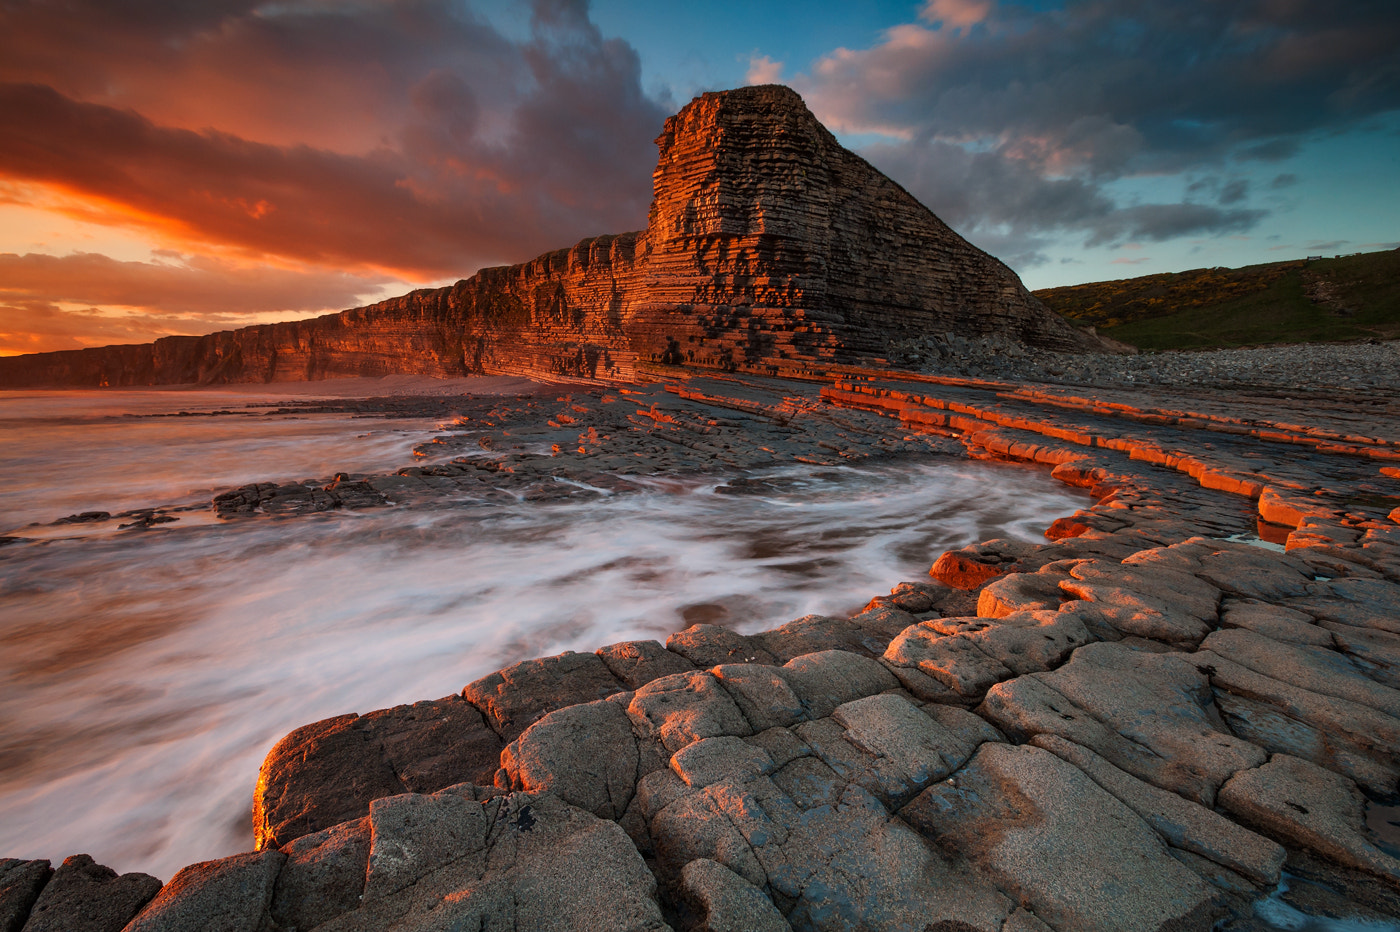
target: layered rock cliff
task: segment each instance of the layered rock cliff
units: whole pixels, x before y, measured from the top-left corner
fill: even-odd
[[[594,380],[635,379],[639,367],[653,364],[773,372],[829,363],[879,361],[900,340],[929,333],[1000,334],[1048,349],[1078,350],[1084,338],[1034,298],[1007,266],[963,240],[903,189],[837,142],[790,88],[765,85],[702,95],[665,122],[647,231],[594,238],[516,266],[484,269],[468,280],[319,318],[153,342],[0,359],[0,387],[126,385],[285,381],[407,373],[449,376],[486,372]]]

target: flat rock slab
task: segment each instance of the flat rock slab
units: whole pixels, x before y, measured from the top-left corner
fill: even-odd
[[[667,928],[655,900],[655,881],[622,828],[546,795],[514,794],[476,802],[445,791],[415,802],[412,797],[379,801],[364,904],[318,927],[321,932],[374,932],[388,928],[406,932],[452,929],[508,928],[574,932],[603,928],[640,932],[658,932]],[[373,882],[377,870],[384,882]]]
[[[1377,848],[1365,824],[1365,799],[1352,781],[1301,759],[1278,753],[1266,765],[1237,774],[1221,791],[1220,804],[1227,812],[1267,833],[1345,865],[1393,881],[1400,881],[1400,861]]]
[[[1212,810],[1144,782],[1117,768],[1088,749],[1058,737],[1041,735],[1032,742],[1076,767],[1136,813],[1172,847],[1202,857],[1265,887],[1271,886],[1279,881],[1286,854],[1281,846],[1236,824]]]
[[[1048,752],[1034,747],[988,744],[953,778],[924,791],[898,814],[951,856],[966,858],[1053,928],[1103,932],[1161,932],[1178,929],[1209,929],[1218,913],[1216,890],[1173,858],[1160,838],[1130,809],[1079,770]]]

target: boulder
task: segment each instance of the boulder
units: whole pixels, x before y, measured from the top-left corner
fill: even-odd
[[[126,928],[127,932],[263,932],[271,926],[270,908],[278,875],[287,857],[279,851],[265,850],[236,855],[223,859],[193,864],[181,869],[160,892]]]
[[[729,736],[719,736],[699,740],[677,751],[670,760],[670,767],[688,786],[702,788],[729,778],[745,778],[769,774],[775,769],[773,760],[766,751],[740,738]]]
[[[655,880],[622,828],[549,796],[518,793],[477,802],[444,791],[425,804],[406,798],[377,801],[369,880],[363,905],[318,927],[317,932],[427,932],[431,930],[497,928],[573,932],[603,928],[629,932],[660,932],[666,928],[655,899]]]
[[[371,840],[370,820],[368,816],[293,840],[280,849],[287,859],[278,877],[269,911],[273,920],[284,928],[310,929],[358,907],[364,890]]]
[[[806,718],[807,714],[800,700],[776,667],[758,664],[725,664],[714,667],[711,672],[731,697],[755,732],[761,732],[776,727],[786,727]]]
[[[1333,638],[1329,631],[1317,624],[1312,616],[1293,609],[1273,605],[1253,599],[1231,599],[1225,600],[1221,607],[1220,622],[1222,627],[1247,629],[1279,641],[1303,645],[1329,647],[1333,646]]]
[[[533,793],[550,793],[565,802],[606,819],[619,819],[630,804],[639,774],[638,743],[626,710],[618,702],[596,701],[556,710],[534,724],[500,755],[506,787]]]
[[[24,932],[120,932],[162,888],[159,880],[143,873],[118,874],[110,868],[97,864],[89,855],[82,854],[67,857],[44,886],[30,909],[28,918],[23,926]]]
[[[784,663],[798,656],[830,649],[843,650],[876,657],[884,647],[882,640],[850,620],[820,615],[808,615],[771,630],[753,635],[752,640],[759,645],[779,663]]]
[[[771,664],[776,662],[776,658],[758,641],[717,625],[698,624],[669,636],[666,645],[667,649],[687,659],[698,668],[703,669],[726,663],[756,663]]]
[[[255,845],[260,849],[280,846],[296,838],[367,815],[371,800],[410,791],[432,791],[461,782],[492,784],[503,743],[474,707],[455,695],[443,699],[395,707],[361,716],[347,714],[308,725],[289,733],[270,751],[261,768],[253,806]]]
[[[1342,773],[1380,796],[1392,794],[1400,775],[1400,720],[1368,706],[1308,690],[1261,674],[1205,649],[1191,656],[1192,663],[1209,676],[1221,711],[1232,732],[1271,752],[1290,754]]]
[[[1302,646],[1278,641],[1249,630],[1237,629],[1213,632],[1200,647],[1256,672],[1309,691],[1355,702],[1400,719],[1400,692],[1372,680],[1344,654],[1328,647]]]
[[[662,677],[637,690],[627,708],[627,713],[641,735],[658,738],[670,752],[674,752],[697,740],[722,735],[746,736],[754,732],[734,701],[713,675],[702,671]]]
[[[789,932],[790,926],[768,897],[762,891],[719,863],[701,858],[688,863],[681,871],[681,892],[702,918],[694,932]]]
[[[43,888],[54,872],[48,860],[26,860],[3,857],[0,861],[0,932],[20,932]]]
[[[1261,887],[1271,887],[1279,881],[1286,854],[1281,846],[1234,823],[1212,810],[1140,780],[1114,766],[1090,750],[1055,736],[1039,735],[1031,742],[1076,767],[1101,787],[1130,808],[1174,848],[1189,852],[1243,876]]]
[[[967,859],[994,882],[1054,928],[1099,932],[1167,932],[1178,929],[1209,930],[1218,914],[1215,889],[1171,857],[1164,842],[1134,812],[1079,771],[1047,751],[1035,747],[988,744],[981,747],[966,768],[951,779],[928,788],[898,814],[949,855]]]
[[[899,687],[899,682],[891,672],[874,659],[846,651],[830,650],[802,656],[785,663],[779,672],[801,702],[809,718],[821,718],[830,715],[837,706],[849,701]]]

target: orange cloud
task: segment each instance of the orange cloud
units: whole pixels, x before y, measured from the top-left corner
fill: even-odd
[[[144,342],[169,334],[192,334],[343,309],[377,299],[386,290],[401,291],[405,282],[316,268],[287,269],[260,264],[236,264],[213,258],[167,253],[150,262],[121,262],[95,253],[64,256],[0,254],[0,354],[47,351],[121,342]]]

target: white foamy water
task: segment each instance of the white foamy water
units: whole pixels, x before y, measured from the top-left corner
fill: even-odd
[[[718,621],[748,632],[769,628],[810,612],[848,613],[903,579],[919,579],[941,550],[1000,535],[1037,539],[1048,522],[1081,506],[1083,498],[1035,470],[967,462],[934,461],[862,468],[793,467],[762,473],[773,480],[762,495],[721,493],[726,476],[652,481],[644,492],[555,504],[458,501],[275,520],[180,522],[139,532],[89,534],[0,547],[0,856],[59,858],[82,851],[121,871],[143,870],[167,880],[182,865],[250,848],[249,809],[259,763],[275,741],[297,726],[328,716],[447,695],[487,672],[521,659],[637,638],[665,638],[691,620]],[[434,422],[350,418],[343,415],[106,419],[107,412],[238,409],[247,395],[215,400],[209,392],[0,394],[0,532],[78,511],[205,501],[211,492],[246,482],[390,469],[411,462],[410,447],[430,435]]]

